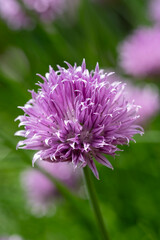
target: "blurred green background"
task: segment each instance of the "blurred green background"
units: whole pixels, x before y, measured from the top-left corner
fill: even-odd
[[[36,82],[40,80],[35,73],[45,74],[50,64],[55,70],[57,64],[65,66],[64,61],[80,64],[85,57],[88,69],[93,69],[98,60],[101,68],[110,68],[119,73],[123,74],[117,63],[118,54],[117,49],[118,44],[134,29],[140,25],[151,25],[147,13],[147,1],[143,0],[85,1],[81,0],[77,9],[72,17],[67,15],[48,24],[44,24],[35,17],[36,26],[32,29],[14,30],[9,28],[5,22],[0,19],[0,122],[1,126],[0,133],[0,236],[17,234],[26,240],[86,240],[101,239],[95,223],[94,216],[91,210],[87,198],[77,199],[76,206],[67,198],[58,204],[44,216],[34,216],[27,206],[25,195],[20,182],[20,175],[23,170],[30,167],[33,153],[21,150],[15,151],[18,140],[14,135],[18,128],[14,119],[23,112],[16,106],[23,106],[30,96],[26,89],[37,89]],[[124,152],[111,161],[114,167],[114,172],[98,164],[100,182],[93,177],[105,222],[108,229],[111,240],[160,240],[160,158],[160,116],[156,115],[145,128],[145,135],[141,137],[136,137],[137,143],[131,143],[129,147],[124,147]],[[160,78],[156,80],[156,85],[160,86]],[[153,80],[146,77],[145,82],[150,82]],[[85,212],[85,218],[80,212]],[[137,78],[132,80],[136,82]]]

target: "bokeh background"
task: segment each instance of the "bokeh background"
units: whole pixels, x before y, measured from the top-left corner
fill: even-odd
[[[145,128],[145,133],[143,137],[136,136],[136,145],[133,141],[130,146],[123,147],[123,151],[115,159],[109,158],[114,167],[113,171],[97,164],[100,175],[100,182],[92,176],[98,195],[100,205],[111,240],[160,240],[160,118],[159,111],[160,103],[159,99],[160,79],[160,1],[134,0],[56,0],[47,1],[37,0],[0,0],[0,147],[0,238],[14,240],[86,240],[101,239],[88,200],[80,171],[76,174],[64,167],[60,170],[59,177],[55,170],[49,172],[55,176],[71,190],[71,195],[60,185],[53,186],[55,179],[49,180],[31,166],[33,152],[20,150],[16,150],[16,143],[21,139],[13,135],[18,130],[17,123],[13,120],[23,112],[16,106],[23,106],[30,97],[29,89],[37,89],[36,82],[40,80],[36,73],[45,75],[50,64],[55,70],[57,65],[65,66],[64,60],[73,65],[76,61],[79,66],[85,57],[88,70],[94,69],[97,61],[104,70],[117,72],[114,78],[127,82],[129,87],[129,92],[138,104],[142,106],[141,115],[142,119],[141,124]],[[141,35],[136,37],[138,29],[143,29]]]

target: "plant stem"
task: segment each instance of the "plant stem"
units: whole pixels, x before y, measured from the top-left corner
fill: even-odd
[[[90,171],[87,165],[85,168],[83,168],[84,175],[85,181],[87,188],[91,204],[97,221],[97,223],[101,232],[101,234],[104,240],[109,240],[109,237],[106,229],[105,226],[103,219],[98,202],[98,200],[94,186],[92,180],[91,181]]]

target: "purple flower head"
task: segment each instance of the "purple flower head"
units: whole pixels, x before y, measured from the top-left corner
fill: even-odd
[[[120,55],[120,63],[121,67],[125,70],[125,72],[134,76],[140,76],[144,77],[148,75],[153,75],[160,74],[160,49],[159,45],[160,39],[160,28],[156,27],[152,28],[140,28],[138,29],[122,43],[119,49]]]
[[[54,71],[51,67],[45,78],[41,76],[43,83],[39,82],[38,85],[40,87],[37,93],[31,90],[32,99],[28,101],[24,107],[19,107],[26,113],[15,120],[20,120],[19,126],[25,125],[25,130],[18,131],[16,135],[25,137],[26,139],[18,143],[17,148],[39,150],[33,157],[33,164],[38,159],[55,163],[58,162],[72,162],[75,168],[78,166],[81,167],[89,166],[97,178],[99,178],[94,159],[98,162],[112,169],[112,166],[103,154],[114,156],[118,149],[117,145],[128,144],[130,140],[133,140],[133,135],[138,133],[143,134],[142,128],[134,124],[138,117],[137,114],[138,107],[132,103],[129,103],[124,97],[124,85],[120,82],[110,82],[109,78],[110,74],[104,73],[97,64],[95,70],[90,72],[86,68],[85,60],[81,66],[72,66],[67,63],[68,69],[58,66],[58,71]]]
[[[28,26],[30,21],[29,22],[29,18],[28,18],[17,0],[0,0],[0,17],[7,22],[7,23],[11,28],[16,29],[24,28]]]
[[[28,9],[32,11],[39,17],[42,22],[50,22],[65,13],[65,11],[69,12],[69,14],[73,15],[72,12],[74,12],[78,5],[79,0],[73,0],[75,1],[69,0],[22,0],[24,6],[22,7],[20,2],[18,1],[20,0],[0,0],[0,17],[4,20],[6,21],[9,26],[10,27],[14,29],[29,28],[33,28],[35,24],[34,19],[27,13],[26,9]]]
[[[160,1],[158,0],[150,0],[149,7],[149,14],[152,20],[156,22],[156,23],[160,23]]]
[[[158,112],[160,109],[160,98],[158,88],[153,84],[147,84],[144,86],[138,86],[134,85],[129,81],[126,79],[124,79],[119,76],[115,74],[110,77],[113,83],[115,81],[127,82],[127,85],[125,91],[125,97],[130,101],[134,101],[134,103],[140,107],[138,112],[140,116],[141,117],[137,118],[136,123],[144,125],[149,122],[149,120],[153,118]]]
[[[32,170],[26,170],[22,173],[21,177],[22,181],[22,185],[25,190],[27,194],[28,200],[32,207],[34,212],[39,212],[37,213],[45,212],[48,208],[48,207],[55,199],[58,195],[58,192],[56,188],[50,180],[43,174],[39,171],[35,169],[30,169]],[[77,187],[78,183],[78,179],[80,176],[79,171],[77,175],[77,173],[73,171],[73,169],[70,164],[66,163],[62,163],[60,162],[56,164],[51,164],[53,163],[42,161],[38,161],[38,165],[43,168],[53,176],[61,181],[68,186],[68,187],[73,188]]]
[[[66,0],[32,0],[23,0],[23,1],[27,8],[34,11],[40,16],[41,20],[47,21],[51,21],[52,20],[58,15],[62,14],[66,7]]]
[[[127,93],[127,97],[130,99],[134,99],[135,100],[135,104],[140,105],[141,107],[139,111],[140,118],[137,119],[137,123],[142,124],[146,124],[160,109],[160,99],[159,95],[158,90],[156,87],[156,86],[149,85],[149,84],[142,88],[131,84],[127,84],[127,88],[126,89]]]

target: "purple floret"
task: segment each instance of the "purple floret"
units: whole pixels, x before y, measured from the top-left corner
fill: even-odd
[[[16,135],[25,137],[26,139],[18,143],[17,148],[40,150],[33,156],[33,165],[36,160],[42,160],[52,162],[72,162],[75,167],[85,167],[87,164],[91,169],[96,177],[99,178],[98,172],[94,160],[112,169],[112,165],[107,159],[104,154],[114,156],[119,149],[116,145],[121,145],[128,144],[134,134],[143,134],[143,129],[134,123],[138,117],[137,113],[138,107],[133,102],[129,103],[124,97],[124,89],[125,85],[120,82],[110,82],[109,78],[110,74],[104,73],[97,64],[95,70],[90,72],[86,68],[85,60],[80,67],[75,65],[73,67],[67,63],[67,69],[58,66],[58,71],[54,71],[50,66],[50,70],[45,77],[39,76],[43,79],[43,83],[39,82],[38,85],[40,87],[37,93],[31,90],[32,99],[28,101],[24,107],[20,107],[25,114],[17,118],[20,122],[19,126],[25,126],[25,130],[18,131]]]

